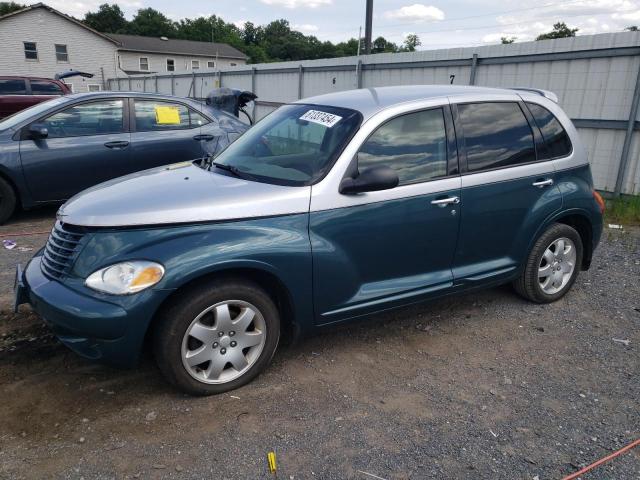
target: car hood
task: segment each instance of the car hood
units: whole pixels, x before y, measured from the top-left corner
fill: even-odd
[[[140,172],[103,183],[84,191],[67,201],[59,210],[58,217],[63,222],[75,225],[103,227],[153,225],[229,220],[301,213],[308,213],[311,187],[295,187],[272,185],[229,176],[219,171],[207,171],[188,161]]]

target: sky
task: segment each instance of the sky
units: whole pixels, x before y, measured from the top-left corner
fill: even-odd
[[[511,0],[458,0],[419,2],[412,0],[374,0],[373,37],[381,36],[400,44],[408,33],[418,34],[422,43],[421,49],[437,49],[500,43],[500,37],[516,37],[518,41],[530,41],[541,33],[550,31],[555,22],[564,21],[571,27],[580,29],[578,34],[590,34],[621,31],[627,26],[640,24],[640,0],[539,0],[535,3]],[[261,25],[280,18],[287,19],[294,28],[304,33],[335,42],[357,37],[360,27],[364,30],[365,0],[119,0],[108,3],[118,3],[129,19],[141,8],[152,7],[174,20],[215,14],[227,21],[242,25],[246,20]],[[94,11],[107,0],[47,0],[47,4],[68,14],[81,18],[88,11]]]

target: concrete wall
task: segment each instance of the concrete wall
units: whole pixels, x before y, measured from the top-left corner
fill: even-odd
[[[471,84],[498,87],[530,87],[550,90],[558,95],[560,104],[574,121],[588,150],[595,183],[599,189],[610,191],[615,189],[629,119],[640,68],[640,32],[624,32],[533,42],[392,54],[386,54],[295,62],[260,64],[208,73],[140,78],[132,79],[134,89],[167,93],[183,96],[205,97],[209,88],[219,85],[255,91],[259,98],[253,113],[258,120],[282,103],[324,93],[348,89],[407,84],[446,84],[452,82],[458,85]],[[628,163],[621,190],[626,193],[640,193],[640,133],[636,122],[630,141]],[[126,81],[109,83],[112,89],[127,89]]]
[[[75,92],[88,92],[88,84],[103,84],[105,78],[116,76],[115,53],[115,44],[43,8],[40,8],[7,18],[0,22],[0,75],[14,75],[37,76],[52,78],[56,73],[71,69],[76,69],[95,74],[93,79],[72,78],[65,81],[71,83]],[[25,60],[23,41],[37,43],[38,60]],[[67,45],[69,62],[57,62],[54,44]]]

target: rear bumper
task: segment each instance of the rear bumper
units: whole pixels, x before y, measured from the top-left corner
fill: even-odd
[[[148,325],[161,300],[158,292],[148,291],[134,296],[118,297],[103,295],[89,291],[79,291],[55,280],[51,280],[42,273],[40,265],[42,256],[35,256],[29,263],[22,274],[18,270],[16,284],[16,304],[29,303],[35,312],[39,314],[62,343],[83,357],[93,360],[98,360],[115,366],[128,367],[135,365],[138,360]]]

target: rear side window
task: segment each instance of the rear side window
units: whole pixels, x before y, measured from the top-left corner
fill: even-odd
[[[26,88],[24,80],[16,79],[0,79],[0,95],[22,95],[26,94]]]
[[[511,166],[535,161],[536,157],[533,134],[528,122],[518,103],[514,102],[500,102],[488,103],[463,104],[458,105],[459,116],[463,131],[467,158],[467,167],[470,172]]]
[[[140,132],[145,131],[155,131],[172,130],[194,128],[209,122],[201,115],[195,112],[191,112],[189,108],[184,105],[176,103],[158,101],[140,100],[135,100],[135,115],[136,131]]]
[[[31,89],[33,95],[62,95],[63,93],[62,88],[57,84],[53,82],[42,81],[36,80],[31,80]]]
[[[408,114],[397,117],[387,122],[378,128],[361,147],[358,156],[358,167],[359,171],[375,166],[382,165],[392,168],[398,175],[401,185],[422,182],[447,175],[447,150],[446,131],[442,109],[438,108]]]
[[[556,117],[547,109],[537,104],[531,103],[526,103],[533,116],[537,125],[541,132],[545,142],[546,154],[543,152],[542,158],[554,158],[569,155],[572,149],[572,146],[568,135]]]

